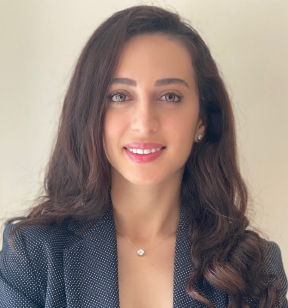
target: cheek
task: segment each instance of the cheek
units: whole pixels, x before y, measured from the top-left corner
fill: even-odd
[[[115,145],[113,141],[118,142],[122,141],[119,138],[124,135],[123,134],[123,130],[127,125],[127,118],[129,117],[122,116],[118,114],[108,112],[105,116],[104,123],[104,138],[107,149],[108,148],[114,145]]]
[[[117,124],[118,124],[117,117],[114,116],[110,114],[108,114],[105,116],[104,127],[104,135],[106,139],[106,143],[110,138],[110,137],[115,135]]]
[[[191,144],[193,143],[195,134],[197,129],[198,117],[198,116],[193,113],[188,114],[190,113],[187,112],[186,114],[182,114],[181,116],[174,117],[169,119],[166,124],[166,127],[172,135],[174,135],[176,139],[179,143],[182,142],[187,142]]]

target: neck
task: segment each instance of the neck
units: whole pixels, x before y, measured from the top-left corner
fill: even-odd
[[[112,176],[111,194],[116,231],[135,243],[140,242],[148,245],[166,237],[176,231],[178,226],[180,211],[180,190],[182,177],[174,177],[164,183],[153,185],[135,185],[127,181],[119,173]]]

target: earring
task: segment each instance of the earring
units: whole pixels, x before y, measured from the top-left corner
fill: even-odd
[[[202,135],[198,135],[198,137],[197,137],[199,141],[204,137]]]

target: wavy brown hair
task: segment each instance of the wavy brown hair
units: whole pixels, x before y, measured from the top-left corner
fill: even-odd
[[[11,241],[14,233],[24,226],[37,225],[65,225],[65,221],[74,222],[94,218],[94,223],[103,215],[108,207],[111,170],[103,148],[102,137],[108,90],[124,45],[132,37],[144,34],[162,34],[184,45],[190,53],[198,89],[200,105],[200,113],[207,119],[205,136],[201,142],[194,144],[192,151],[186,164],[182,182],[181,197],[191,210],[190,223],[192,238],[191,258],[196,269],[187,280],[186,289],[191,296],[210,307],[215,307],[213,303],[198,291],[196,285],[200,278],[230,296],[229,308],[249,307],[247,296],[259,300],[259,307],[273,308],[281,287],[279,277],[272,277],[263,273],[265,243],[256,232],[247,229],[249,222],[245,215],[247,211],[247,189],[241,177],[237,160],[235,130],[234,120],[230,100],[215,63],[207,46],[196,31],[176,14],[154,6],[136,6],[116,13],[98,27],[84,48],[78,61],[64,101],[58,135],[53,154],[49,163],[45,180],[45,193],[27,217],[22,217],[10,235]],[[16,217],[8,222],[20,219]],[[269,280],[270,284],[263,282]]]

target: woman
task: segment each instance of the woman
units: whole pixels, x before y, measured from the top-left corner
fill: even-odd
[[[64,103],[57,141],[49,166],[45,183],[46,194],[27,216],[20,218],[21,222],[15,225],[11,220],[5,230],[3,249],[1,253],[0,307],[150,307],[288,307],[286,298],[287,283],[278,246],[259,237],[257,233],[247,229],[249,222],[246,216],[247,192],[237,164],[233,113],[228,95],[207,47],[195,30],[180,20],[178,15],[156,7],[138,6],[121,11],[113,15],[96,30],[83,50],[72,78]]]

